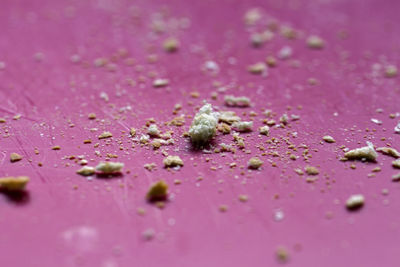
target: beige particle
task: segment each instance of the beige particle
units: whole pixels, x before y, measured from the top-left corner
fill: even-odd
[[[153,87],[158,88],[167,86],[169,84],[169,80],[168,79],[164,79],[158,78],[160,79],[155,79],[153,82]]]
[[[327,135],[323,137],[323,140],[327,143],[335,143],[336,142],[334,138],[331,136]]]
[[[305,169],[305,172],[309,175],[317,175],[319,174],[319,170],[315,167],[311,166],[307,166]]]
[[[284,263],[288,261],[289,259],[289,253],[286,248],[282,247],[278,247],[276,251],[276,256],[278,261]]]
[[[93,167],[87,166],[85,166],[76,171],[76,173],[81,175],[84,176],[89,176],[94,174],[95,172],[95,168]]]
[[[11,191],[20,191],[25,189],[26,185],[29,181],[30,180],[29,177],[25,176],[18,176],[16,177],[1,177],[0,180],[0,187],[2,190]]]
[[[167,39],[163,42],[163,47],[166,52],[171,52],[169,53],[175,52],[179,49],[180,45],[179,39],[173,38],[172,37]]]
[[[392,162],[392,166],[395,168],[400,168],[400,159],[397,160],[393,161]]]
[[[239,195],[238,200],[239,198],[239,201],[243,202],[247,202],[248,200],[248,196],[246,195],[241,194],[243,195]]]
[[[396,149],[387,147],[380,147],[376,149],[376,151],[381,152],[383,154],[391,156],[395,158],[400,158],[400,151],[399,153]]]
[[[96,171],[97,171],[104,174],[111,174],[120,172],[124,166],[124,164],[119,162],[110,162],[106,161],[108,162],[101,162],[95,167]]]
[[[325,45],[325,43],[323,39],[318,36],[314,35],[312,35],[307,38],[307,46],[312,49],[322,49]]]
[[[220,205],[218,209],[219,209],[220,212],[224,212],[223,213],[228,211],[228,206],[226,205]]]
[[[257,157],[252,157],[248,162],[248,168],[253,169],[257,169],[259,168],[263,165],[263,161],[261,160]]]
[[[157,200],[164,199],[167,197],[168,191],[168,186],[165,181],[161,180],[151,185],[147,193],[146,197],[149,201],[153,201]]]
[[[97,137],[99,138],[97,139],[104,139],[109,138],[113,136],[111,132],[107,131],[105,131]]]
[[[360,160],[364,159],[370,161],[375,161],[378,156],[372,144],[373,143],[367,142],[368,145],[367,146],[355,149],[349,151],[344,154],[344,157],[351,160]]]
[[[261,74],[266,72],[267,68],[266,64],[262,62],[260,62],[253,64],[248,67],[248,71],[253,74]]]
[[[346,208],[349,210],[355,210],[361,208],[364,204],[365,200],[364,196],[360,194],[356,194],[349,197],[346,202]]]
[[[12,162],[16,162],[22,160],[22,156],[20,154],[16,153],[11,153],[10,156],[10,161]]]
[[[96,114],[94,113],[89,113],[88,115],[88,119],[92,120],[96,119]]]
[[[385,77],[390,78],[396,77],[398,73],[398,71],[397,67],[393,65],[390,65],[385,68]]]
[[[164,167],[168,168],[169,167],[183,166],[184,164],[182,159],[178,156],[167,156],[163,161]]]

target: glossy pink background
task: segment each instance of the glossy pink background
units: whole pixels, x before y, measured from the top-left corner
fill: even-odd
[[[388,113],[400,112],[398,78],[388,79],[373,75],[372,64],[399,64],[400,52],[399,1],[358,0],[292,1],[188,1],[110,1],[2,0],[0,4],[0,61],[6,62],[6,68],[0,71],[0,116],[8,120],[0,129],[2,137],[8,131],[12,136],[0,139],[1,175],[30,175],[27,195],[18,201],[0,193],[0,266],[99,266],[103,267],[132,266],[280,266],[275,256],[276,247],[285,246],[291,256],[287,266],[337,266],[390,267],[399,266],[400,216],[400,184],[391,182],[391,176],[397,172],[390,167],[391,158],[380,155],[376,164],[356,162],[357,170],[348,169],[350,164],[337,161],[342,154],[338,147],[343,144],[351,148],[363,146],[368,137],[377,147],[390,143],[400,150],[400,137],[392,132],[398,119],[389,119]],[[174,128],[177,145],[169,148],[170,153],[180,155],[186,164],[181,170],[168,172],[161,167],[163,155],[138,146],[132,150],[126,130],[133,126],[139,129],[150,116],[161,122],[172,119],[171,111],[176,103],[183,103],[183,114],[193,114],[204,98],[222,109],[223,95],[216,101],[210,99],[213,81],[240,85],[227,92],[250,97],[255,106],[243,110],[259,112],[268,107],[281,114],[290,106],[304,105],[302,110],[293,109],[289,114],[299,114],[302,118],[290,128],[299,134],[292,141],[297,145],[304,143],[317,149],[309,163],[321,169],[320,180],[311,185],[293,172],[293,168],[307,166],[301,157],[294,163],[266,156],[264,169],[241,176],[239,167],[232,170],[225,164],[234,161],[244,166],[250,156],[261,154],[255,146],[263,142],[254,132],[246,138],[251,155],[240,152],[236,161],[231,155],[207,154],[192,151],[187,141],[179,135],[189,127]],[[304,39],[289,41],[280,37],[259,49],[249,47],[249,34],[243,24],[243,15],[250,7],[261,7],[263,12],[308,34],[319,34],[328,43],[322,51],[306,49]],[[80,166],[62,158],[67,155],[84,155],[95,164],[101,159],[94,155],[94,150],[117,154],[131,172],[118,178],[89,180],[74,173]],[[248,74],[246,67],[276,53],[284,44],[293,47],[293,59],[300,60],[301,68],[292,68],[287,61],[270,70],[267,78]],[[162,5],[169,9],[169,17],[190,18],[190,29],[167,32],[160,36],[151,35],[149,24],[153,12],[160,12]],[[171,185],[171,199],[163,211],[150,205],[143,199],[149,185],[162,177]],[[141,74],[118,60],[116,72],[93,67],[92,62],[99,57],[108,58],[120,48],[125,48],[144,70]],[[142,85],[128,86],[126,78],[136,79],[152,70],[170,80],[170,88],[153,89],[149,77]],[[344,207],[345,200],[353,193],[363,193],[367,204],[359,212],[349,213]],[[182,45],[178,53],[166,55],[159,44],[169,35],[178,36]],[[114,137],[110,146],[83,145],[83,139],[92,138],[95,144],[101,130],[113,131]],[[214,77],[200,70],[206,60],[214,60],[220,66],[220,73]],[[106,120],[107,127],[86,118],[89,112],[95,112],[98,118]],[[69,62],[72,54],[80,54],[87,67]],[[10,152],[19,152],[25,159],[16,163],[9,163]],[[144,241],[141,233],[150,228],[155,230],[155,239]],[[120,121],[112,119],[120,108],[129,105],[133,112],[122,113]],[[337,144],[320,144],[321,137],[327,134],[334,136]],[[150,51],[158,55],[159,63],[151,64],[145,60]],[[106,91],[115,107],[108,106],[98,95]],[[156,162],[159,168],[150,174],[142,165]],[[131,6],[136,6],[142,18],[133,21]],[[214,143],[231,142],[231,136],[218,136]],[[373,178],[366,177],[377,165],[383,169]],[[346,30],[350,36],[344,41],[337,37],[340,30]],[[273,129],[271,136],[286,136],[286,130]],[[246,204],[238,201],[238,194],[248,194],[249,200]],[[311,77],[318,79],[320,85],[310,86],[306,81]],[[221,203],[230,206],[226,214],[217,211]],[[43,53],[43,62],[37,62],[32,56],[39,52]],[[277,211],[284,212],[283,221],[273,220]],[[201,97],[193,100],[187,94],[197,90]],[[383,120],[382,126],[371,123],[371,117]],[[146,216],[136,214],[139,207],[146,208]],[[283,145],[276,150],[283,154],[288,149]],[[335,181],[328,187],[324,175]],[[182,179],[182,185],[173,185],[173,179]],[[50,150],[53,145],[61,145],[61,151]],[[237,60],[234,66],[227,61],[231,56]],[[10,119],[17,114],[22,114],[20,121]],[[279,167],[272,167],[267,160],[274,160]],[[222,166],[218,171],[209,170],[211,166]],[[375,112],[376,108],[384,108],[382,115]],[[326,219],[326,212],[334,214],[332,219]],[[118,140],[127,151],[119,150]],[[257,116],[255,127],[262,125]],[[69,128],[68,119],[76,125]],[[89,132],[95,126],[100,132]],[[388,196],[380,193],[388,188]],[[35,146],[41,152],[34,155]],[[377,131],[366,133],[365,128]],[[201,175],[204,181],[195,181]]]

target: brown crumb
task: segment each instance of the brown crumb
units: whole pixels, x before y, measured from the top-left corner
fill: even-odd
[[[278,261],[284,263],[288,261],[289,259],[289,254],[286,248],[282,247],[278,247],[276,251],[276,256]]]
[[[96,114],[94,113],[89,113],[88,115],[88,119],[92,120],[96,119]]]
[[[149,201],[153,201],[162,200],[166,199],[168,192],[168,185],[162,180],[159,181],[151,185],[146,196],[146,197]]]
[[[335,143],[336,142],[334,138],[331,136],[327,135],[323,137],[323,140],[327,143]]]
[[[180,44],[178,40],[179,39],[173,38],[172,37],[167,39],[166,39],[163,44],[163,47],[165,51],[170,53],[175,52],[179,49]]]
[[[54,146],[50,149],[55,150],[59,150],[62,148],[59,146]]]

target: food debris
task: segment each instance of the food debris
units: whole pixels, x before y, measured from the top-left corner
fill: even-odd
[[[235,122],[232,124],[232,128],[239,132],[247,132],[252,131],[253,123],[252,121],[247,121],[249,122],[243,121],[238,121],[240,122]]]
[[[238,96],[238,97],[231,95],[226,95],[224,98],[225,105],[231,107],[249,107],[251,104],[251,102],[249,98],[244,96]]]
[[[235,112],[231,111],[222,111],[224,112],[220,112],[219,121],[224,122],[228,124],[232,124],[233,123],[241,120],[241,118],[237,116]]]
[[[144,240],[148,241],[152,240],[155,236],[155,230],[151,228],[147,229],[142,232],[142,236]]]
[[[153,81],[153,87],[158,88],[167,86],[169,84],[169,80],[167,79],[162,79],[160,78]]]
[[[97,171],[103,174],[111,174],[120,172],[121,170],[124,166],[124,164],[119,162],[101,162],[95,167],[96,171]]]
[[[182,159],[178,156],[167,156],[163,161],[164,167],[170,167],[183,166],[184,164]]]
[[[228,211],[228,206],[226,205],[220,205],[218,209],[219,209],[220,212],[224,212],[223,213]]]
[[[385,72],[385,77],[390,78],[396,77],[398,73],[398,70],[396,66],[392,65],[388,65],[387,67],[386,65]]]
[[[327,135],[322,138],[325,142],[330,143],[335,143],[336,142],[334,138],[331,136]]]
[[[93,167],[87,166],[85,166],[76,171],[76,173],[81,175],[84,176],[89,176],[95,174],[95,168]]]
[[[346,206],[348,210],[356,210],[360,208],[364,205],[365,200],[363,195],[359,194],[355,194],[355,195],[350,196],[346,202]]]
[[[147,193],[146,198],[150,201],[165,200],[167,196],[168,192],[168,186],[165,181],[161,180],[151,185]]]
[[[160,136],[160,132],[156,124],[151,124],[148,128],[147,133],[151,136],[156,137]]]
[[[312,49],[322,49],[325,45],[325,43],[323,39],[318,36],[314,35],[312,35],[307,38],[307,46]]]
[[[15,177],[1,177],[0,180],[0,189],[7,191],[21,191],[25,189],[26,185],[29,181],[30,180],[29,177],[25,176],[19,176]]]
[[[286,46],[282,47],[279,51],[277,57],[278,55],[278,58],[282,59],[284,59],[282,60],[287,59],[292,56],[293,52],[292,48],[288,46]]]
[[[247,202],[248,200],[248,196],[246,195],[241,194],[243,195],[239,195],[238,200],[239,198],[239,201],[243,202]]]
[[[387,147],[380,147],[376,149],[376,151],[381,152],[383,154],[391,156],[395,158],[400,158],[400,151],[399,153],[396,149]]]
[[[253,64],[248,67],[248,71],[253,74],[261,74],[266,72],[267,70],[267,66],[266,64],[262,62],[260,62]]]
[[[349,151],[344,154],[344,157],[350,160],[360,160],[375,161],[378,156],[378,155],[375,150],[372,143],[371,142],[367,142],[367,146],[360,148],[354,149]]]
[[[392,176],[392,181],[397,181],[395,182],[400,181],[400,173],[398,173]]]
[[[199,111],[195,116],[193,120],[190,128],[188,132],[192,142],[195,144],[202,144],[207,143],[210,139],[214,137],[216,133],[216,128],[218,121],[219,114],[217,112],[213,112],[212,105],[210,104],[206,104],[201,107]]]
[[[23,157],[19,154],[17,153],[11,153],[10,156],[10,161],[12,162],[16,162],[22,160]]]
[[[319,170],[315,167],[311,166],[307,166],[305,169],[306,174],[311,175],[317,175],[319,174]]]
[[[395,168],[400,168],[400,159],[397,160],[393,161],[392,162],[392,166]]]
[[[153,171],[157,166],[155,163],[146,163],[148,164],[144,164],[144,168],[149,171]]]
[[[261,160],[257,157],[253,157],[248,161],[248,165],[247,163],[249,169],[258,169],[263,165],[263,161]]]
[[[111,132],[107,131],[105,131],[97,137],[99,138],[97,139],[104,139],[109,138],[113,136]]]
[[[54,146],[50,149],[55,150],[59,150],[62,148],[59,146]]]
[[[395,133],[400,134],[400,120],[396,126],[395,125],[394,131]]]
[[[94,113],[89,113],[88,115],[88,119],[92,120],[96,119],[96,114]]]
[[[166,39],[163,44],[163,47],[166,52],[170,52],[171,53],[177,51],[180,45],[178,39],[174,38],[171,37],[171,38]]]
[[[132,137],[136,136],[136,129],[132,127],[130,129],[130,136]]]
[[[283,247],[278,247],[276,251],[276,256],[278,261],[284,263],[288,261],[289,259],[289,253],[287,249]]]
[[[259,132],[260,134],[268,136],[269,134],[270,128],[267,126],[263,126],[259,128]]]

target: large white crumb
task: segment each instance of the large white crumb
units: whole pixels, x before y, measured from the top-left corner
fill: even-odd
[[[352,210],[354,210],[360,208],[364,205],[365,200],[363,195],[359,194],[358,194],[350,196],[347,200],[346,203],[346,205],[347,209]]]
[[[232,95],[228,95],[224,97],[225,105],[233,107],[246,107],[250,106],[251,102],[250,99],[244,96],[242,96],[236,97]]]
[[[236,130],[240,132],[246,132],[251,131],[253,126],[253,122],[251,121],[245,122],[247,121],[242,122],[243,121],[239,122],[234,122],[232,125],[232,127]]]
[[[191,126],[189,130],[189,135],[193,143],[207,143],[216,133],[216,128],[218,121],[219,114],[217,112],[213,112],[212,105],[210,104],[206,104],[201,107],[199,111],[195,116],[192,122]]]
[[[158,137],[160,134],[160,132],[156,124],[151,124],[148,128],[147,133],[151,136]]]
[[[98,164],[95,169],[99,172],[104,174],[108,174],[120,172],[121,170],[124,166],[124,164],[119,162],[102,162]]]
[[[395,133],[400,134],[400,120],[397,125],[396,125],[394,129]]]
[[[364,159],[370,161],[375,161],[378,156],[378,155],[375,150],[372,143],[368,142],[367,141],[367,146],[355,149],[349,151],[344,154],[344,157],[351,160],[355,159],[356,160],[362,160]]]

